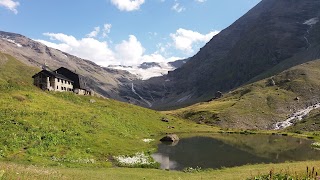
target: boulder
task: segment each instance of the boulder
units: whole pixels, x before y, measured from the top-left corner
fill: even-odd
[[[169,134],[167,135],[161,139],[160,140],[160,141],[165,142],[172,142],[179,141],[179,137],[175,134]]]

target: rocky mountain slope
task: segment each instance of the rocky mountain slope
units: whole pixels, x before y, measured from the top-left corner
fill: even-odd
[[[90,61],[82,59],[77,57],[46,46],[40,43],[21,35],[17,34],[0,31],[0,52],[4,53],[9,54],[26,64],[38,67],[40,69],[46,63],[51,69],[55,69],[61,67],[65,67],[89,78],[92,81],[89,85],[93,90],[107,97],[113,98],[119,100],[126,101],[118,95],[118,89],[124,84],[129,83],[133,80],[137,80],[136,76],[131,74],[126,71],[116,70],[108,68],[101,67]]]
[[[259,4],[230,26],[211,39],[203,48],[184,65],[180,68],[163,77],[150,79],[146,82],[135,82],[135,90],[143,99],[142,104],[150,106],[157,109],[162,109],[175,108],[188,105],[213,98],[216,91],[227,92],[243,85],[275,74],[299,64],[320,58],[320,25],[319,21],[320,13],[320,1],[316,0],[262,0]],[[120,91],[123,96],[127,93]]]
[[[246,85],[224,94],[224,97],[207,102],[203,102],[184,108],[169,112],[178,116],[189,119],[201,124],[203,123],[227,128],[250,129],[274,129],[279,130],[289,127],[295,130],[319,130],[320,102],[320,60],[315,60],[293,67],[274,76]]]

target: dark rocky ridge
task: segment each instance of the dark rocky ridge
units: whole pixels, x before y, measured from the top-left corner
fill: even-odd
[[[227,92],[242,85],[270,76],[289,68],[302,63],[320,58],[320,40],[319,42],[320,23],[316,24],[312,26],[304,24],[307,20],[320,17],[320,0],[262,0],[259,4],[230,26],[214,37],[194,56],[184,65],[180,68],[170,73],[166,76],[158,78],[153,78],[146,82],[136,82],[136,91],[153,104],[152,108],[159,109],[169,109],[184,106],[213,98],[216,91],[220,91]]]

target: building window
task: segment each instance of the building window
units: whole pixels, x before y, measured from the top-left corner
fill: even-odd
[[[57,90],[59,88],[57,85]]]
[[[60,79],[57,79],[57,82],[60,82]]]
[[[63,90],[63,87],[61,87],[61,90]]]

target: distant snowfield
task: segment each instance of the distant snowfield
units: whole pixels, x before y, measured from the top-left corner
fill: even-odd
[[[134,66],[112,66],[108,67],[111,68],[121,70],[125,70],[131,73],[132,74],[136,75],[142,79],[142,80],[146,80],[152,77],[156,77],[168,74],[168,71],[172,71],[176,68],[166,63],[159,63],[158,62],[159,66],[152,67],[144,69],[139,67],[138,65]]]
[[[277,122],[275,125],[274,131],[275,130],[279,130],[284,129],[293,125],[297,122],[300,121],[306,116],[313,110],[320,108],[320,103],[317,103],[317,104],[310,106],[304,109],[302,109],[298,111],[293,114],[287,119],[285,121]]]

